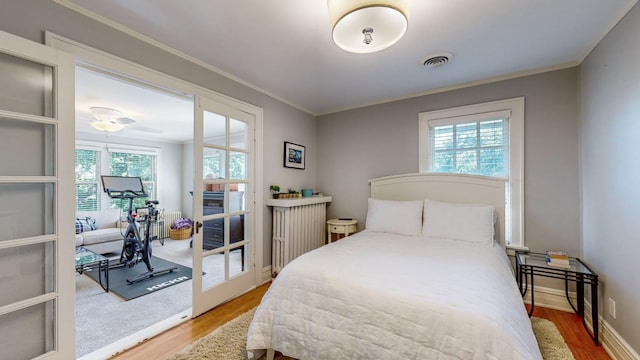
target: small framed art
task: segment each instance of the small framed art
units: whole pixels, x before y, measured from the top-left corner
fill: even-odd
[[[286,167],[304,170],[305,168],[305,146],[288,142],[284,142],[284,167]]]

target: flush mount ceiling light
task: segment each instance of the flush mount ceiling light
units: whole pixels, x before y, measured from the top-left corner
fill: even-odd
[[[110,132],[116,132],[121,130],[128,124],[134,122],[134,120],[127,118],[123,117],[121,112],[115,109],[103,107],[91,107],[90,110],[92,114],[97,120],[91,121],[91,125],[96,129],[101,131]]]
[[[333,39],[337,46],[349,52],[358,53],[369,53],[378,51],[388,48],[400,40],[407,30],[408,22],[409,0],[379,1],[369,0],[327,0],[332,30]]]

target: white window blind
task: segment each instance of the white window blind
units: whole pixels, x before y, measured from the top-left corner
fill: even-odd
[[[122,202],[118,200],[112,200],[102,191],[100,175],[140,176],[146,191],[150,197],[134,200],[134,207],[143,207],[145,199],[157,199],[157,166],[159,150],[154,148],[119,145],[117,148],[109,147],[105,144],[83,141],[79,141],[76,145],[75,171],[76,175],[76,211],[100,211],[103,203],[115,208],[128,207],[128,202]]]
[[[524,151],[524,98],[516,98],[492,102],[420,113],[419,118],[419,164],[420,172],[462,173],[507,178],[506,191],[506,232],[505,237],[508,245],[515,248],[524,247],[524,226],[523,215],[524,204],[523,187]]]
[[[472,121],[468,119],[464,121],[455,121],[448,124],[441,120],[429,122],[430,172],[449,172],[493,176],[508,177],[509,167],[508,117],[501,118],[493,116],[487,117],[480,115],[484,120]]]
[[[76,211],[96,211],[99,209],[100,201],[99,171],[100,167],[100,152],[96,150],[80,149],[75,149],[75,175],[76,207]]]
[[[125,176],[140,177],[144,187],[149,197],[145,199],[144,198],[134,199],[133,204],[134,208],[139,207],[144,207],[144,200],[156,199],[156,156],[147,152],[123,151],[117,151],[109,150],[109,174],[115,176]],[[112,200],[112,207],[120,208],[127,205],[118,200]]]

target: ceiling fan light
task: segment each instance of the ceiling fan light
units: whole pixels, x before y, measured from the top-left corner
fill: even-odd
[[[89,123],[96,129],[101,131],[110,132],[115,132],[119,131],[123,129],[123,125],[114,122],[108,121],[93,121]]]
[[[398,42],[406,32],[408,24],[409,0],[377,0],[327,0],[331,24],[333,40],[336,45],[346,51],[356,53],[369,53],[379,51],[387,48]]]
[[[93,116],[101,122],[108,122],[115,119],[122,117],[122,113],[118,110],[110,108],[102,107],[90,107],[90,110]]]

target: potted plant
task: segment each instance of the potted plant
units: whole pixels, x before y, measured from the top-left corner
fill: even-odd
[[[270,188],[270,190],[274,199],[278,199],[279,198],[279,194],[280,188],[278,185],[271,185]]]

